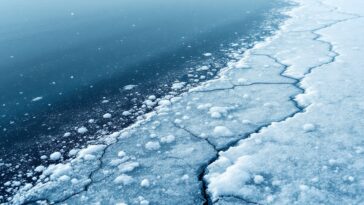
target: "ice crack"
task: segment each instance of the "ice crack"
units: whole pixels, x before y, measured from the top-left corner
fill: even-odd
[[[290,85],[293,83],[275,82],[255,82],[253,83],[243,84],[239,84],[239,85],[231,83],[232,85],[231,87],[225,88],[219,88],[204,90],[195,90],[189,92],[193,93],[204,93],[215,92],[220,91],[233,90],[239,87],[247,87],[257,85]]]
[[[340,54],[336,52],[332,43],[328,41],[322,40],[322,35],[318,33],[321,30],[331,27],[340,23],[348,21],[359,18],[362,18],[362,16],[356,14],[352,14],[341,12],[342,14],[351,15],[351,17],[338,20],[327,24],[318,28],[307,31],[311,33],[315,36],[312,40],[320,42],[324,44],[328,45],[328,50],[331,55],[329,55],[329,60],[315,66],[309,67],[301,78],[295,78],[285,74],[290,65],[285,64],[280,60],[278,58],[268,54],[264,54],[254,53],[251,55],[261,56],[265,56],[273,60],[284,68],[282,72],[279,74],[280,76],[294,80],[294,83],[283,83],[286,84],[291,84],[301,91],[301,93],[305,93],[306,91],[301,85],[302,80],[308,75],[312,73],[316,69],[328,64],[334,63]],[[220,195],[218,199],[213,202],[208,191],[207,182],[204,177],[206,176],[208,172],[207,167],[214,162],[220,157],[218,156],[213,158],[205,168],[199,177],[202,183],[202,192],[205,199],[205,204],[213,204],[219,201],[219,199],[226,197],[235,198],[245,203],[250,204],[258,204],[260,203],[250,201],[241,197],[237,196],[227,195]],[[296,99],[297,94],[290,99],[297,109],[297,112],[290,115],[277,122],[278,123],[283,122],[287,120],[296,116],[297,114],[305,112],[305,111],[309,105],[305,106],[300,105]],[[205,91],[196,91],[199,92],[212,92],[216,91],[233,89],[239,86],[250,86],[256,84],[283,84],[281,83],[252,83],[245,85],[234,85],[229,88],[216,89]],[[273,122],[266,125],[260,127],[256,130],[248,134],[245,139],[255,134],[259,133],[262,129],[269,128]],[[240,140],[232,143],[217,152],[229,149],[237,145]],[[334,11],[339,13],[335,7],[332,12]],[[301,32],[306,32],[304,31],[298,31]]]

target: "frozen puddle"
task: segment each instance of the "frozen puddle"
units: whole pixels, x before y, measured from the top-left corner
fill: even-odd
[[[292,17],[276,36],[248,51],[242,59],[232,63],[220,73],[221,78],[210,81],[177,97],[165,97],[153,113],[146,115],[145,119],[122,131],[106,136],[102,143],[80,150],[74,150],[69,154],[77,156],[70,161],[37,169],[42,175],[35,186],[27,185],[14,196],[11,204],[23,204],[39,202],[70,204],[201,204],[205,203],[232,204],[358,204],[363,201],[363,142],[358,133],[364,133],[362,119],[364,110],[362,89],[358,90],[363,72],[358,68],[354,68],[356,64],[363,66],[358,49],[351,49],[359,42],[351,43],[347,41],[350,36],[341,35],[343,27],[347,30],[359,29],[363,22],[357,15],[339,12],[334,7],[325,5],[318,0],[297,0],[301,5],[289,13]],[[354,33],[358,40],[362,30]],[[349,73],[342,67],[353,68]],[[339,4],[350,10],[350,5]],[[341,88],[331,92],[335,86]],[[339,56],[346,51],[349,55]],[[184,85],[176,84],[176,88]]]

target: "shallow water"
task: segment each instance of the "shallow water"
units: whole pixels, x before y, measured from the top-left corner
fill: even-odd
[[[264,24],[274,27],[277,24],[273,21],[266,22],[268,18],[281,18],[270,15],[273,9],[283,5],[281,1],[250,0],[182,0],[138,0],[82,1],[4,0],[0,8],[0,102],[0,158],[1,184],[16,174],[24,175],[25,170],[48,161],[39,159],[43,155],[47,155],[55,150],[65,152],[74,147],[82,147],[86,142],[113,130],[120,129],[135,121],[137,116],[150,110],[152,108],[141,108],[142,101],[149,95],[164,96],[170,92],[170,86],[175,80],[186,81],[191,85],[213,78],[229,59],[228,50],[240,47],[249,47],[255,41],[269,34],[272,29],[263,30]],[[187,74],[191,72],[191,68],[203,65],[213,66],[213,73],[191,79]],[[89,131],[87,136],[79,136],[75,134],[70,137],[62,137],[64,132],[75,132],[75,127],[84,126],[90,118],[97,121],[88,127]],[[102,119],[103,113],[112,113],[112,119]],[[138,86],[131,90],[125,90],[124,86],[132,84]],[[126,116],[121,113],[126,110],[135,112],[130,116]],[[6,193],[5,188],[1,186],[1,193]],[[32,180],[21,175],[22,180]],[[211,52],[211,56],[202,54]]]

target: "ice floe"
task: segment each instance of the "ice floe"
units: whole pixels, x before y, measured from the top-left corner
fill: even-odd
[[[59,152],[55,152],[51,154],[49,158],[51,159],[49,160],[55,161],[59,160],[60,158],[61,160],[62,154]]]
[[[125,90],[131,90],[135,88],[136,87],[138,86],[136,85],[127,85],[122,88]]]
[[[31,100],[32,102],[36,102],[42,100],[44,98],[40,96],[38,97],[36,97]]]

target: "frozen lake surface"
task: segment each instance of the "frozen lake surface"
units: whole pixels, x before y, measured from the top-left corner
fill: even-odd
[[[116,112],[101,112],[99,117],[67,130],[63,135],[82,138],[96,128],[98,137],[87,145],[69,150],[57,149],[41,158],[39,165],[24,173],[32,182],[22,179],[20,173],[0,186],[14,196],[4,198],[12,204],[116,204],[120,205],[187,204],[217,204],[221,205],[252,204],[300,205],[315,204],[335,205],[348,204],[362,205],[364,200],[364,151],[363,140],[364,126],[363,73],[364,61],[362,57],[364,45],[364,3],[353,0],[291,0],[297,4],[280,12],[289,16],[272,35],[246,49],[246,43],[234,44],[225,53],[228,57],[222,69],[218,69],[214,66],[219,58],[214,57],[214,51],[203,52],[202,56],[213,58],[210,64],[202,64],[189,71],[187,80],[174,81],[169,85],[170,91],[162,96],[149,95],[140,105],[151,112],[124,110],[121,116],[138,116],[135,123],[116,131],[110,129]],[[192,83],[211,72],[217,72],[216,77],[196,85]],[[127,85],[123,90],[132,91],[141,85]],[[105,126],[95,127],[99,118],[103,119]],[[43,97],[32,98],[34,102],[42,102]],[[10,164],[1,164],[14,169]]]
[[[29,171],[40,165],[47,165],[55,161],[68,158],[67,152],[75,148],[81,148],[92,141],[126,127],[136,121],[141,115],[150,111],[158,104],[158,99],[167,95],[174,96],[204,81],[211,79],[233,59],[237,58],[247,49],[273,32],[283,17],[277,10],[287,4],[280,1],[272,1],[258,0],[253,2],[240,0],[214,1],[203,0],[199,1],[188,0],[124,1],[55,1],[49,2],[38,0],[32,2],[21,0],[9,1],[2,1],[0,9],[0,176],[0,185],[10,180],[16,180],[22,183],[35,181],[34,176]],[[18,186],[0,186],[0,192],[4,201],[9,194],[16,192]]]

